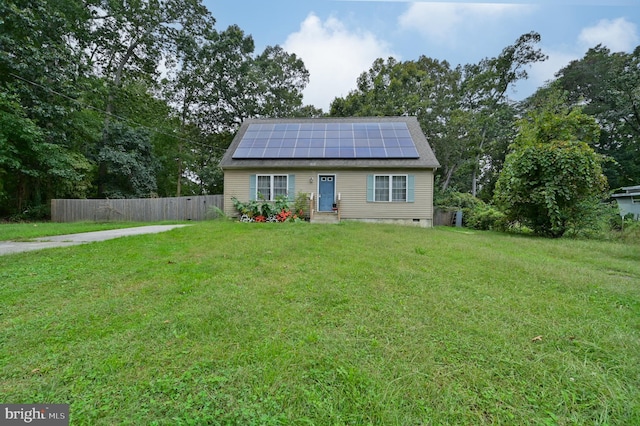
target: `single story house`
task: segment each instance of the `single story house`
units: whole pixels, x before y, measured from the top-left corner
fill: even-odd
[[[242,124],[220,164],[224,174],[224,199],[225,213],[230,216],[239,216],[232,202],[232,197],[244,202],[257,199],[275,200],[277,196],[285,195],[293,201],[299,193],[308,194],[310,221],[315,222],[334,222],[342,220],[374,221],[409,224],[424,227],[433,226],[433,203],[434,173],[439,164],[415,117],[359,117],[346,118],[249,119]]]
[[[640,220],[640,185],[636,186],[625,187],[621,188],[624,192],[623,193],[613,194],[612,196],[617,202],[620,214],[624,218],[628,214],[632,215],[634,220]]]

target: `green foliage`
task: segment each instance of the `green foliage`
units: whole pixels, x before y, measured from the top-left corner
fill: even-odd
[[[51,216],[50,206],[46,204],[28,204],[21,209],[21,211],[17,212],[8,216],[7,219],[10,222],[24,222],[41,221],[49,219]]]
[[[282,208],[281,205],[282,204],[277,202],[279,201],[273,202],[264,201],[258,204],[259,208],[259,215],[265,218],[269,218],[274,216],[280,212]],[[279,203],[280,205],[275,205]]]
[[[465,219],[466,226],[473,229],[484,230],[489,230],[504,231],[508,230],[508,225],[506,219],[505,214],[493,206],[485,203],[480,203],[475,208],[467,209]]]
[[[71,101],[83,87],[83,83],[75,77],[85,69],[78,61],[78,53],[69,43],[80,31],[78,22],[84,14],[71,2],[50,2],[39,0],[8,0],[0,2],[0,123],[0,210],[0,216],[14,215],[18,217],[36,212],[35,216],[41,216],[46,210],[49,198],[60,196],[84,196],[89,186],[89,171],[91,167],[83,152],[76,152],[69,130],[69,120],[76,106]],[[51,96],[53,91],[62,95]]]
[[[459,210],[460,209],[472,209],[483,203],[481,200],[468,193],[464,193],[453,191],[446,191],[442,192],[437,192],[437,196],[434,200],[434,205],[442,208]]]
[[[256,91],[252,94],[257,107],[256,111],[251,114],[266,117],[290,117],[302,107],[302,92],[309,81],[309,73],[301,59],[294,54],[289,54],[279,46],[268,46],[261,54],[256,57],[252,64],[252,77],[257,80],[246,86],[256,87]]]
[[[223,179],[218,163],[239,125],[246,117],[267,116],[289,116],[302,109],[302,91],[309,78],[301,59],[275,45],[254,56],[254,40],[235,25],[222,32],[214,31],[214,19],[201,0],[165,0],[158,2],[78,1],[7,0],[0,2],[0,199],[0,216],[24,213],[26,208],[40,210],[51,198],[98,196],[122,197],[160,195],[223,193]],[[124,127],[135,128],[134,132],[117,130]]]
[[[588,50],[584,57],[574,61],[558,72],[558,80],[553,84],[567,92],[569,103],[582,105],[585,113],[597,119],[602,129],[599,139],[591,145],[597,152],[615,160],[604,164],[604,171],[612,188],[635,185],[640,181],[640,163],[637,159],[640,151],[640,93],[640,45],[632,52],[612,52],[603,46],[599,45]]]
[[[309,218],[310,213],[309,211],[310,207],[309,202],[309,194],[304,192],[298,192],[295,199],[294,203],[294,207],[293,209],[296,214],[301,218]]]
[[[0,186],[0,197],[4,196],[6,201],[0,205],[0,214],[8,214],[14,217],[29,219],[44,218],[48,213],[48,205],[45,201],[43,195],[84,197],[89,191],[92,166],[84,156],[61,145],[49,142],[44,131],[29,117],[17,101],[0,92],[0,176],[3,182]]]
[[[463,193],[452,191],[446,191],[440,194],[434,202],[435,205],[446,210],[453,211],[461,210],[463,213],[463,225],[472,229],[485,230],[507,230],[508,227],[505,220],[505,215],[495,207],[484,202],[480,199],[468,193]]]
[[[629,214],[624,218],[621,217],[617,203],[615,202],[606,203],[602,202],[592,207],[590,212],[591,216],[582,221],[582,226],[578,227],[570,228],[565,235],[576,238],[618,241],[629,243],[640,243],[640,222],[633,219],[633,215]]]
[[[550,143],[556,141],[581,141],[592,147],[598,142],[601,128],[594,118],[584,113],[583,108],[571,108],[567,106],[566,93],[552,89],[545,93],[543,98],[539,99],[537,104],[532,106],[527,117],[519,122],[519,130],[515,142],[515,147],[524,147],[540,143]]]
[[[236,198],[232,196],[232,201],[236,210],[240,213],[242,221],[268,222],[281,222],[299,220],[298,212],[292,212],[289,205],[289,199],[285,196],[278,196],[275,201],[268,201],[263,199],[259,200],[252,200],[246,203],[240,201]]]
[[[606,180],[602,173],[601,159],[588,144],[578,138],[590,139],[597,136],[595,120],[575,109],[565,113],[555,111],[553,101],[550,106],[530,113],[527,119],[521,120],[519,135],[512,147],[513,151],[507,157],[505,165],[496,187],[495,204],[504,211],[508,220],[526,225],[538,234],[553,237],[561,237],[568,229],[580,229],[593,219],[595,209],[604,195]]]
[[[233,25],[220,32],[214,31],[200,43],[185,44],[180,46],[179,54],[184,65],[167,85],[166,95],[180,105],[179,115],[184,124],[194,124],[212,133],[235,132],[244,118],[253,117],[290,117],[302,107],[302,91],[309,80],[309,74],[300,58],[286,52],[280,46],[267,46],[261,54],[254,55],[255,45],[253,38],[237,26]]]
[[[207,210],[207,214],[206,215],[207,219],[220,220],[230,220],[230,219],[225,213],[223,210],[216,206],[212,206]]]
[[[504,160],[504,152],[512,134],[515,111],[510,105],[506,96],[508,88],[518,80],[527,78],[527,66],[547,58],[536,45],[540,40],[540,34],[533,32],[521,35],[512,45],[505,47],[499,55],[493,58],[486,58],[475,64],[453,67],[446,61],[440,61],[423,56],[414,61],[399,62],[393,58],[376,60],[368,71],[361,74],[357,82],[357,89],[351,92],[344,98],[336,98],[331,105],[331,116],[371,116],[412,115],[417,116],[423,130],[441,165],[439,170],[441,187],[444,191],[452,184],[457,184],[459,190],[469,189],[475,194],[481,168],[488,171],[484,184],[490,192]]]
[[[621,225],[620,233],[614,235],[614,239],[622,241],[628,243],[633,243],[638,244],[640,241],[640,221],[625,220]]]
[[[107,135],[107,141],[98,154],[98,160],[105,169],[104,182],[104,195],[111,198],[142,198],[151,196],[156,190],[155,172],[156,164],[152,154],[149,133],[143,129],[134,129],[116,122],[109,127]]]
[[[239,200],[235,197],[232,197],[232,201],[237,211],[242,215],[246,215],[252,217],[259,215],[260,213],[259,203],[257,201],[253,200],[245,203]]]

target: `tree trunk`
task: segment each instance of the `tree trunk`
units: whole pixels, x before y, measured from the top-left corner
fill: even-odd
[[[17,201],[16,205],[18,214],[22,212],[24,207],[27,194],[27,188],[25,176],[22,174],[18,174],[17,189]]]
[[[486,136],[487,128],[486,130],[486,123],[483,127],[478,153],[476,156],[474,165],[473,169],[472,182],[472,194],[475,198],[477,196],[477,192],[478,172],[480,158],[482,150]]]
[[[178,166],[177,181],[176,196],[179,197],[181,196],[181,188],[182,166],[182,142],[179,142],[178,151],[178,155],[177,162]]]
[[[453,166],[447,170],[446,169],[445,178],[442,184],[441,189],[443,192],[446,191],[449,185],[452,176],[456,168],[457,167]]]

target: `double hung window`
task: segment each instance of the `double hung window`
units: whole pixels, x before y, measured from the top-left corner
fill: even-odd
[[[374,175],[374,201],[379,202],[407,202],[407,191],[408,187],[407,182],[407,175]]]
[[[256,199],[263,199],[269,201],[273,201],[280,196],[287,196],[288,188],[288,175],[257,175],[257,190]]]

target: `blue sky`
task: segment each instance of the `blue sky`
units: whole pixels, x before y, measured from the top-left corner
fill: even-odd
[[[508,94],[515,99],[525,98],[572,60],[581,58],[588,49],[600,43],[615,51],[630,51],[640,44],[640,0],[599,0],[479,1],[467,0],[463,2],[449,1],[339,0],[202,0],[216,20],[216,26],[220,31],[235,23],[254,38],[257,54],[269,45],[279,45],[289,52],[300,56],[310,72],[310,82],[304,93],[304,102],[328,110],[330,102],[336,97],[345,95],[355,88],[358,75],[367,70],[376,58],[392,56],[399,60],[415,60],[421,55],[448,61],[451,65],[474,63],[486,57],[494,57],[524,33],[535,31],[542,35],[540,46],[549,57],[547,62],[531,67],[529,80],[519,84]]]

